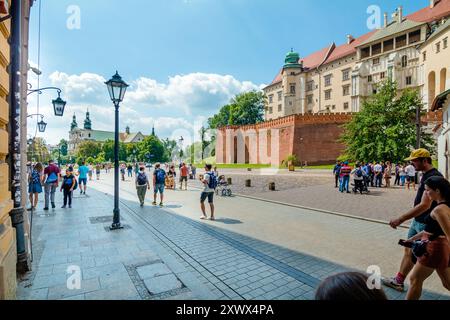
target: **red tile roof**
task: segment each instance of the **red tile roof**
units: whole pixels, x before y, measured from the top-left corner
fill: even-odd
[[[413,21],[420,22],[428,23],[442,18],[446,16],[450,15],[450,0],[440,0],[432,9],[428,6],[410,15],[406,16],[406,18]]]
[[[374,30],[354,40],[349,44],[346,43],[346,44],[336,47],[331,54],[325,63],[329,63],[337,60],[346,56],[357,53],[356,52],[356,47],[368,39],[374,34],[378,31]]]

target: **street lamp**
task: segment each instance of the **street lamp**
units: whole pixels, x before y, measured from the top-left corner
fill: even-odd
[[[182,162],[183,148],[184,137],[183,139],[182,135],[179,140],[180,146],[180,162]]]
[[[62,91],[60,88],[54,87],[50,87],[40,88],[32,90],[32,85],[28,83],[28,91],[27,96],[28,96],[33,93],[36,93],[41,94],[46,90],[56,90],[58,93],[58,98],[52,100],[55,116],[59,116],[62,117],[64,113],[64,110],[66,105],[66,101],[62,100],[60,96],[60,95]]]
[[[41,121],[37,123],[38,125],[39,132],[43,133],[43,131],[44,133],[47,125],[47,123],[43,121],[43,118],[45,117],[41,116]]]
[[[122,79],[116,70],[116,73],[109,81],[105,82],[107,86],[110,97],[115,107],[115,133],[114,156],[114,161],[115,165],[114,172],[115,181],[114,190],[114,207],[113,214],[114,214],[112,226],[109,228],[112,230],[122,229],[120,221],[119,196],[119,158],[118,160],[119,152],[119,103],[123,101],[124,96],[128,86],[128,84],[122,80]]]

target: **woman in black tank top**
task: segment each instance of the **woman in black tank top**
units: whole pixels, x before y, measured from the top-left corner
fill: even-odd
[[[409,239],[408,242],[412,242],[418,240],[427,241],[426,253],[419,258],[411,273],[410,280],[411,284],[407,294],[406,299],[411,300],[418,300],[421,295],[423,282],[436,270],[445,288],[450,290],[450,247],[449,243],[450,235],[450,183],[443,177],[435,176],[428,179],[425,183],[425,194],[432,200],[437,202],[438,204],[426,218],[424,222],[426,226],[424,231]]]

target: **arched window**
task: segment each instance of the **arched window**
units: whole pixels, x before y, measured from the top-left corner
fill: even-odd
[[[428,75],[428,108],[430,108],[436,96],[436,76],[434,71]]]
[[[446,76],[447,71],[446,68],[442,68],[440,72],[440,93],[444,92],[446,89]]]

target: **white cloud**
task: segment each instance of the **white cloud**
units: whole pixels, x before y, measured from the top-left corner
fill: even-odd
[[[183,75],[177,75],[169,78],[167,83],[160,83],[156,80],[144,77],[127,81],[131,84],[120,107],[120,125],[122,132],[128,124],[132,131],[141,131],[145,134],[150,134],[153,124],[159,137],[177,139],[181,135],[185,140],[185,144],[191,142],[204,121],[215,113],[235,95],[242,92],[261,89],[264,85],[257,85],[247,81],[240,81],[229,75],[225,75],[198,73]],[[56,71],[49,76],[50,85],[62,88],[62,98],[67,101],[65,116],[61,118],[54,118],[50,100],[55,98],[56,93],[49,92],[42,95],[40,112],[49,117],[47,131],[44,136],[49,143],[56,143],[62,138],[68,138],[68,132],[73,114],[77,115],[78,126],[83,126],[86,110],[89,108],[93,129],[114,131],[114,108],[111,102],[102,76],[92,73],[83,73],[79,75],[70,75],[63,72]],[[31,97],[30,103],[35,104],[35,97]]]

